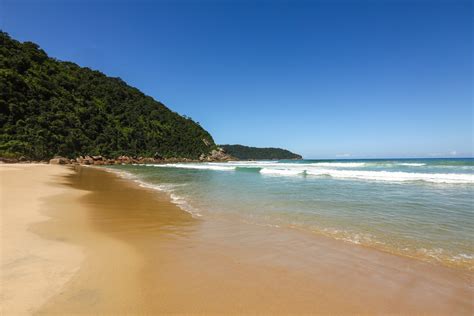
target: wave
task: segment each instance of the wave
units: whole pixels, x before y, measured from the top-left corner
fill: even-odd
[[[295,163],[253,162],[233,162],[231,163],[192,163],[153,165],[146,165],[161,168],[176,168],[202,170],[225,171],[252,172],[259,173],[263,175],[286,176],[325,176],[340,179],[350,179],[374,181],[399,182],[416,181],[421,181],[433,183],[462,184],[474,184],[474,174],[464,173],[430,173],[378,170],[361,170],[353,169],[349,170],[337,168],[341,165],[352,168],[363,166],[366,163],[311,163],[307,164]],[[425,165],[422,163],[399,163],[410,166],[420,166]],[[326,168],[331,165],[334,168]]]
[[[426,166],[426,163],[398,163],[398,165],[405,166],[412,166],[417,167],[422,166]]]
[[[139,186],[142,187],[164,192],[169,193],[174,192],[174,189],[179,186],[183,186],[184,184],[179,185],[175,184],[154,184],[143,181],[144,180],[135,179],[134,182],[138,183]]]
[[[232,161],[221,163],[216,162],[206,163],[186,163],[154,164],[147,164],[147,166],[159,167],[176,168],[189,169],[208,170],[231,171],[237,168],[268,168],[285,169],[289,168],[294,169],[318,168],[343,169],[347,168],[354,169],[360,169],[375,168],[379,169],[382,167],[389,169],[399,166],[410,167],[431,167],[435,168],[440,167],[446,167],[464,169],[471,169],[471,166],[458,166],[436,165],[430,165],[426,163],[412,162],[317,162],[297,163],[287,162],[265,161]]]
[[[311,231],[322,234],[326,236],[352,244],[374,247],[394,254],[407,256],[431,262],[435,261],[452,266],[460,267],[464,267],[470,270],[474,270],[474,254],[458,253],[458,254],[447,251],[445,249],[437,247],[431,248],[410,248],[399,244],[387,243],[379,239],[375,236],[369,233],[364,233],[341,229],[327,228],[320,229],[312,229]]]
[[[168,194],[172,203],[178,206],[179,208],[195,217],[195,216],[200,217],[202,216],[198,210],[188,203],[185,199],[174,192],[176,187],[180,186],[184,186],[186,184],[154,184],[146,182],[142,180],[136,179],[135,181],[142,187],[164,192]]]
[[[334,178],[353,179],[371,180],[380,181],[396,182],[417,181],[422,181],[436,183],[467,184],[474,183],[474,174],[468,174],[425,173],[403,172],[375,171],[349,170],[333,170],[335,169],[317,170],[314,169],[310,170],[306,170],[306,174],[317,176],[329,176]]]
[[[292,176],[302,174],[306,173],[305,172],[305,170],[291,169],[279,169],[267,168],[263,168],[259,170],[261,174],[273,175],[288,176]]]
[[[154,184],[146,182],[145,181],[136,179],[135,181],[142,187],[164,192],[168,194],[172,203],[178,206],[179,208],[195,217],[195,216],[200,217],[202,216],[197,209],[188,203],[185,199],[174,192],[176,187],[180,186],[184,186],[186,184]]]
[[[319,163],[314,163],[310,165],[312,165],[324,167],[333,167],[352,168],[358,168],[366,166],[366,163],[346,162],[321,162]]]
[[[158,167],[163,168],[177,168],[188,169],[207,170],[230,171],[231,171],[235,170],[236,166],[228,166],[213,164],[190,164],[184,163],[182,164],[147,164],[146,166]]]
[[[279,162],[277,161],[273,161],[269,160],[267,161],[228,161],[226,164],[246,165],[257,165],[276,164]]]
[[[185,211],[189,213],[194,217],[201,217],[202,215],[199,211],[185,200],[185,198],[173,193],[171,193],[170,196],[172,202],[180,208]]]
[[[285,163],[274,161],[231,161],[224,164],[239,166],[256,166],[254,167],[261,166],[263,167],[268,166],[273,166],[278,167],[276,166],[289,167],[301,167],[310,166],[319,167],[354,168],[358,168],[366,166],[366,162],[315,162],[301,163],[283,162]]]
[[[174,192],[175,188],[186,185],[185,183],[181,184],[173,184],[167,183],[155,184],[147,182],[139,178],[131,172],[109,168],[104,168],[105,171],[111,172],[117,175],[122,178],[134,181],[136,183],[141,187],[158,191],[163,192],[169,195],[171,202],[179,207],[179,208],[195,217],[200,217],[202,216],[198,210],[191,205],[182,197],[178,195]],[[156,166],[155,164],[151,166]]]

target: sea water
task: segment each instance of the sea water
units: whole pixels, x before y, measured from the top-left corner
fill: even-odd
[[[196,217],[229,219],[253,224],[301,230],[397,254],[469,270],[474,270],[474,159],[408,159],[350,160],[242,161],[219,163],[187,163],[152,165],[131,165],[115,166],[111,168],[137,181],[140,185],[169,193],[173,202]]]

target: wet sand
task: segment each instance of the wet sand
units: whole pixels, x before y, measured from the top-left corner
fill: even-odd
[[[57,186],[77,196],[61,195],[43,197],[42,212],[51,219],[30,225],[28,229],[50,243],[62,243],[71,252],[82,254],[80,268],[60,281],[60,290],[34,309],[38,314],[224,314],[298,314],[305,313],[374,314],[379,313],[470,314],[474,312],[472,300],[474,296],[472,274],[396,256],[296,231],[238,223],[230,221],[195,218],[173,205],[165,194],[144,188],[108,172],[91,168],[79,168],[74,172],[66,172],[47,185]],[[2,180],[2,218],[5,192],[11,189],[11,180]],[[38,181],[44,185],[44,180],[31,178],[30,182]],[[2,233],[2,246],[6,243]],[[2,284],[4,268],[2,261]]]

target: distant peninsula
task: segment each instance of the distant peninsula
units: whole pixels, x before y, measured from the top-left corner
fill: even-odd
[[[301,155],[293,153],[285,149],[268,147],[270,148],[264,148],[252,147],[241,145],[235,144],[237,145],[219,145],[226,153],[235,158],[241,160],[269,160],[292,159],[302,159]]]

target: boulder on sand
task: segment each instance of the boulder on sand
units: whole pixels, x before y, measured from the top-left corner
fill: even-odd
[[[51,164],[68,164],[70,163],[69,159],[62,157],[55,157],[48,162]]]

